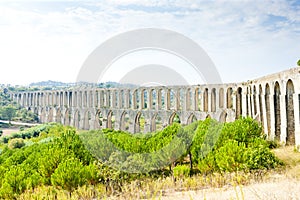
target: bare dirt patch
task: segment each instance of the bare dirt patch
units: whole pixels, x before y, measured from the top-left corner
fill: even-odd
[[[5,136],[9,135],[13,133],[19,132],[19,128],[13,127],[15,128],[6,128],[2,129],[3,133],[3,136]]]

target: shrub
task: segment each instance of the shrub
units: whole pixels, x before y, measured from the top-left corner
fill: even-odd
[[[190,174],[190,167],[185,165],[177,165],[177,166],[173,168],[173,173],[174,177],[183,178],[188,177]]]
[[[15,138],[15,139],[10,140],[8,144],[8,146],[10,149],[21,148],[26,145],[25,144],[25,143],[23,139],[19,138]]]
[[[224,171],[231,172],[238,171],[244,169],[245,169],[245,164],[244,153],[246,149],[244,142],[239,144],[237,141],[232,140],[225,142],[225,145],[218,149],[215,155],[216,164],[218,167],[220,171]]]
[[[70,158],[59,164],[59,165],[52,175],[51,178],[51,182],[54,186],[58,186],[69,191],[73,191],[75,189],[79,186],[81,186],[87,183],[87,176],[85,172],[85,168],[78,158]]]

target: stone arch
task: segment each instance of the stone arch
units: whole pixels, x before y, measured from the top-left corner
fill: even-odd
[[[120,130],[125,131],[129,131],[130,125],[130,117],[126,111],[124,111],[121,116],[120,123]]]
[[[295,92],[294,89],[294,85],[291,79],[289,79],[286,85],[286,121],[287,119],[286,143],[289,145],[294,145],[295,143],[295,124],[294,111],[294,107],[293,96]]]
[[[197,119],[193,113],[188,117],[187,124],[190,124],[196,121],[197,121]]]
[[[57,123],[63,123],[61,122],[61,110],[59,108],[56,110],[56,117],[55,117],[55,122],[57,122]],[[64,125],[67,125],[67,124],[64,123]],[[68,125],[69,125],[69,124]]]
[[[266,117],[268,136],[270,136],[271,130],[271,118],[270,103],[270,87],[268,83],[267,83],[265,87],[265,103],[266,113]]]
[[[227,121],[227,115],[228,115],[226,111],[223,110],[220,115],[219,119],[220,120],[218,121],[223,123]]]
[[[146,122],[144,117],[142,113],[140,112],[138,112],[135,118],[134,133],[143,133],[145,129],[145,124]]]
[[[280,86],[278,82],[276,80],[274,88],[274,110],[275,126],[275,139],[279,140],[280,139],[281,127],[281,115],[280,108],[281,110],[280,103],[280,94],[281,96]]]
[[[225,89],[221,88],[219,90],[219,108],[224,108],[224,90]]]
[[[242,115],[242,88],[240,87],[237,88],[236,97],[236,119],[239,119]]]
[[[90,111],[86,111],[84,116],[83,123],[83,129],[85,130],[89,130],[90,128],[91,113]]]
[[[95,117],[95,121],[94,126],[95,129],[102,129],[103,127],[103,116],[101,110],[97,110]]]
[[[80,113],[77,109],[74,114],[74,127],[78,129],[80,129],[80,122],[81,118]]]
[[[71,125],[71,110],[67,109],[65,113],[64,120],[64,125],[69,126]],[[56,119],[61,121],[61,116],[59,120],[58,118]],[[59,111],[60,113],[60,108]]]
[[[110,129],[114,129],[115,117],[113,112],[111,111],[110,110],[107,116],[107,126],[106,127]]]
[[[226,93],[227,99],[227,106],[228,110],[229,108],[233,108],[233,95],[232,97],[233,93],[233,90],[230,86],[227,90],[227,95]]]
[[[160,115],[157,113],[155,114],[154,114],[151,120],[151,124],[150,131],[153,132],[158,131],[163,129],[162,119]]]
[[[204,112],[208,112],[208,88],[205,88],[203,94],[203,110]]]
[[[211,92],[211,112],[215,112],[216,110],[216,90],[214,87]]]
[[[173,112],[169,119],[169,125],[173,124],[174,122],[177,123],[181,123],[181,121],[179,115],[175,112]]]

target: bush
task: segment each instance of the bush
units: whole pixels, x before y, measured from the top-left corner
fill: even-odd
[[[2,136],[3,132],[4,131],[0,130],[0,138]]]
[[[190,167],[189,167],[185,165],[177,165],[177,166],[173,168],[173,173],[174,177],[180,178],[184,178],[189,176],[190,174]]]
[[[15,138],[15,139],[10,140],[8,144],[8,146],[10,149],[21,148],[26,145],[25,144],[25,143],[23,139],[19,138]]]
[[[58,186],[66,190],[71,191],[82,185],[86,184],[88,180],[87,179],[87,175],[85,171],[86,168],[85,168],[78,158],[70,158],[59,164],[59,165],[52,175],[51,178],[51,182],[54,186]]]
[[[218,149],[215,154],[216,165],[217,165],[220,171],[232,172],[241,170],[245,169],[245,162],[244,153],[246,150],[245,144],[244,143],[240,143],[240,144],[236,141],[232,140],[225,142],[225,145]]]

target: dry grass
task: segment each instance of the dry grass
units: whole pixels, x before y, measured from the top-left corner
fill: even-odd
[[[289,146],[287,147],[281,147],[277,149],[274,149],[273,151],[279,159],[281,159],[285,164],[286,165],[285,174],[288,178],[291,178],[300,179],[300,152],[295,151],[295,149],[293,146]]]

